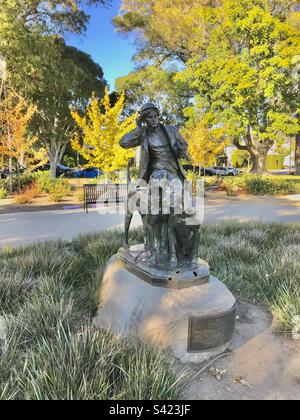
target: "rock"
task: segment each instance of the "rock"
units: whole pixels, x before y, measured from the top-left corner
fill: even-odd
[[[175,289],[154,286],[144,281],[128,270],[125,263],[115,255],[109,260],[103,279],[99,310],[93,324],[98,328],[107,329],[115,335],[122,335],[130,339],[137,339],[162,350],[169,350],[179,359],[183,362],[193,362],[197,363],[210,358],[226,350],[233,334],[235,322],[235,299],[223,283],[211,276],[206,284]]]

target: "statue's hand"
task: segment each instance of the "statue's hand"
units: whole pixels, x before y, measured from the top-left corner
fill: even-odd
[[[139,117],[136,122],[138,128],[143,129],[145,128],[145,123],[141,117]]]

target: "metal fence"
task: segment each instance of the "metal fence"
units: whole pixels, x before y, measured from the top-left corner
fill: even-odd
[[[84,192],[84,208],[87,213],[88,211],[88,206],[91,204],[100,204],[104,205],[116,203],[121,203],[126,201],[128,188],[127,184],[88,184],[83,186]]]

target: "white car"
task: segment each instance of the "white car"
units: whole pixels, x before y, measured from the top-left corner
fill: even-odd
[[[236,168],[231,168],[219,166],[216,166],[211,169],[212,174],[218,176],[236,176],[240,173],[239,172]]]

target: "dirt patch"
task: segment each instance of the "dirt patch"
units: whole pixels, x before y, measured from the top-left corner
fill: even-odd
[[[208,369],[184,388],[183,398],[193,400],[298,400],[300,396],[300,342],[287,337],[275,335],[272,328],[272,315],[262,306],[255,306],[240,300],[238,304],[238,310],[236,330],[230,350],[234,352],[230,355],[213,363],[213,369]],[[180,370],[186,368],[192,378],[205,364],[197,365],[180,366]],[[215,372],[221,372],[218,377]]]

